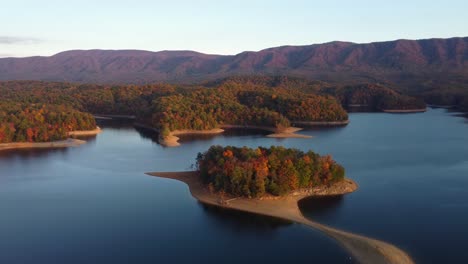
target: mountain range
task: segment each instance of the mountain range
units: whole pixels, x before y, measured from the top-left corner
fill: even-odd
[[[256,52],[248,51],[233,55],[212,55],[189,51],[164,51],[154,52],[138,50],[74,50],[62,52],[49,57],[0,58],[0,80],[36,80],[110,84],[127,83],[139,84],[159,82],[190,83],[205,81],[237,75],[287,75],[337,83],[368,82],[397,84],[407,89],[434,88],[438,85],[467,86],[468,80],[468,37],[444,39],[400,40],[362,44],[335,41],[329,43],[300,46],[284,46],[266,49]]]

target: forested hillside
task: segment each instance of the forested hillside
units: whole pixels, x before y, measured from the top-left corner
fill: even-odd
[[[153,102],[155,107],[153,113],[152,126],[165,131],[170,131],[182,129],[192,129],[196,130],[211,129],[224,124],[265,126],[274,127],[279,129],[289,127],[293,121],[344,121],[348,119],[347,113],[341,106],[334,97],[309,94],[278,88],[266,88],[262,86],[241,86],[225,85],[218,88],[193,90],[170,96],[160,97]]]
[[[96,128],[95,118],[92,115],[75,110],[70,107],[62,105],[40,104],[30,104],[11,102],[2,102],[0,104],[0,143],[19,142],[45,142],[63,139],[67,137],[67,132],[78,130],[91,130]]]

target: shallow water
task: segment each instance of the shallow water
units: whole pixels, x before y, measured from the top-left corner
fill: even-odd
[[[180,148],[165,148],[151,141],[152,135],[135,131],[132,127],[103,125],[104,132],[84,146],[64,150],[14,151],[0,153],[0,263],[68,263],[97,262],[101,263],[152,262],[221,262],[234,263],[245,262],[350,263],[349,255],[328,237],[307,227],[249,215],[222,211],[202,206],[191,197],[185,185],[174,181],[146,176],[142,172],[189,170],[197,153],[206,150],[211,144],[245,146],[261,146],[281,145],[330,154],[346,168],[348,177],[355,179],[360,186],[359,191],[341,198],[301,203],[301,209],[306,216],[323,223],[390,242],[405,250],[419,263],[464,263],[468,257],[468,225],[468,125],[465,119],[442,109],[434,109],[425,113],[409,114],[359,113],[350,114],[351,123],[345,127],[306,130],[301,132],[315,137],[311,139],[281,139],[267,138],[260,134],[232,132],[223,135],[198,137],[182,137]]]

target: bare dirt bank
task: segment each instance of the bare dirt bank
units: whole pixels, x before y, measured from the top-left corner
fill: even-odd
[[[165,178],[178,180],[187,184],[192,195],[198,200],[203,203],[225,208],[270,216],[292,221],[318,229],[333,238],[351,253],[360,263],[367,264],[378,264],[382,263],[399,264],[413,264],[412,259],[402,250],[388,243],[363,236],[354,234],[336,229],[310,220],[303,216],[298,206],[298,201],[306,197],[313,195],[333,195],[349,193],[357,189],[356,183],[349,179],[325,188],[320,186],[318,190],[298,191],[284,197],[265,199],[258,199],[236,198],[227,200],[221,199],[219,195],[210,193],[198,178],[197,172],[190,171],[188,172],[158,172],[146,173],[149,175]]]
[[[224,132],[224,130],[219,128],[214,128],[216,129],[204,130],[177,130],[171,131],[169,135],[165,137],[160,139],[159,142],[162,145],[168,147],[173,147],[180,146],[180,143],[178,142],[179,138],[178,135],[202,134],[218,134]]]
[[[222,125],[218,128],[206,130],[177,130],[171,131],[169,135],[163,138],[159,138],[159,143],[164,146],[169,147],[173,147],[180,146],[179,139],[180,138],[176,136],[194,134],[219,134],[224,132],[224,129],[251,129],[262,130],[274,133],[267,135],[267,137],[282,138],[311,138],[311,136],[294,133],[303,129],[301,128],[291,127],[283,129],[279,129],[272,127],[260,126],[238,125]]]
[[[56,148],[75,147],[86,143],[86,141],[72,138],[67,139],[58,141],[46,142],[22,142],[0,143],[0,150],[14,149],[37,148]],[[99,127],[95,127],[97,128],[93,130],[73,131],[67,132],[68,136],[89,136],[96,135],[102,132],[102,131]]]
[[[69,137],[70,136],[87,136],[96,135],[102,132],[101,128],[100,127],[96,127],[96,129],[92,130],[75,131],[71,131],[67,133]]]
[[[42,142],[32,143],[26,142],[4,143],[0,144],[0,151],[2,150],[13,149],[36,148],[56,148],[75,147],[86,143],[87,142],[82,140],[76,139],[70,139],[72,138],[60,141],[48,142]]]

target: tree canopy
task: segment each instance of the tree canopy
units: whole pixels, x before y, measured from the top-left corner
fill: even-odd
[[[206,152],[197,154],[197,168],[200,173],[202,181],[216,190],[225,192],[236,196],[259,197],[266,194],[277,195],[283,195],[301,188],[309,188],[313,186],[328,184],[343,180],[345,175],[344,168],[333,160],[329,155],[321,156],[311,151],[304,152],[297,149],[271,146],[270,148],[259,147],[255,149],[244,147],[240,148],[231,146],[224,147],[220,146],[212,146]]]

